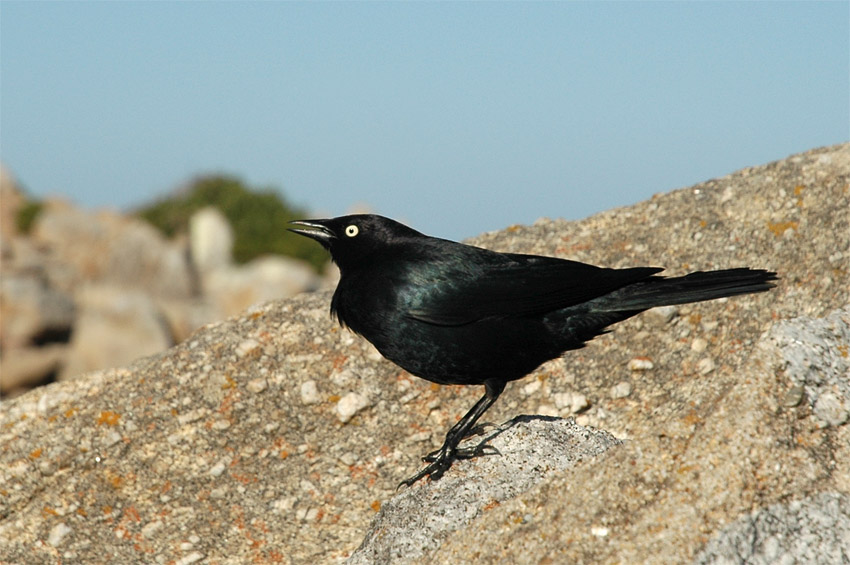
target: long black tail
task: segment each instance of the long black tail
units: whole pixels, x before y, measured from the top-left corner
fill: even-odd
[[[626,286],[602,298],[592,310],[598,311],[638,311],[659,306],[682,304],[752,293],[767,291],[775,286],[772,282],[778,278],[775,272],[759,269],[738,268],[705,272],[699,271],[680,277],[667,278],[660,276],[653,276],[643,281]]]

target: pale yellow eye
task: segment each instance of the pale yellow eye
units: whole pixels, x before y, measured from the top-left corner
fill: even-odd
[[[359,232],[359,228],[355,225],[350,225],[345,228],[345,235],[349,237],[353,237],[357,236]]]

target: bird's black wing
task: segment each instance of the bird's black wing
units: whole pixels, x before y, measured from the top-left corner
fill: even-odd
[[[415,299],[408,302],[407,316],[427,323],[446,326],[461,325],[492,317],[522,317],[539,315],[585,302],[637,281],[643,280],[664,269],[649,267],[618,269],[602,268],[579,262],[547,257],[517,254],[499,254],[498,260],[492,258],[482,262],[479,255],[459,268],[454,260],[450,269],[431,269],[431,275],[420,278]]]

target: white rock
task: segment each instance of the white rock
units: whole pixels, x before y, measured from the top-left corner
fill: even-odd
[[[202,209],[193,214],[189,221],[189,242],[192,261],[199,273],[203,273],[228,266],[231,262],[234,237],[233,231],[227,219],[217,208],[211,206]]]
[[[575,414],[587,409],[590,405],[589,401],[585,395],[580,393],[572,393],[570,411]]]
[[[553,398],[556,408],[562,409],[570,407],[572,402],[572,393],[568,392],[559,392],[553,394]]]
[[[204,554],[197,551],[188,554],[175,562],[178,565],[190,565],[204,559]]]
[[[701,359],[697,362],[697,369],[701,375],[706,375],[710,373],[714,370],[716,366],[714,360],[709,357]]]
[[[316,382],[312,380],[308,380],[301,384],[300,391],[301,399],[303,404],[308,405],[319,403],[321,399]]]
[[[815,416],[828,425],[837,426],[844,424],[850,416],[850,407],[837,395],[831,391],[826,391],[819,396],[814,405],[813,410]]]
[[[238,357],[244,357],[252,353],[256,350],[259,349],[260,345],[256,340],[252,339],[246,339],[237,346],[235,351]]]
[[[350,392],[341,398],[338,402],[336,407],[338,419],[343,423],[347,422],[357,413],[365,408],[369,405],[369,400],[364,396],[354,392]]]
[[[679,309],[677,306],[663,306],[650,309],[646,314],[649,320],[653,320],[659,325],[666,324],[673,320],[678,315]]]
[[[147,539],[152,539],[155,535],[165,524],[160,520],[155,520],[150,522],[143,527],[141,531],[142,535]]]
[[[267,387],[267,382],[265,378],[257,378],[250,380],[246,386],[246,388],[248,391],[256,394],[264,391]]]
[[[57,547],[63,542],[67,534],[71,533],[72,529],[63,522],[61,522],[52,528],[49,533],[47,541],[51,546]]]
[[[524,395],[529,396],[540,390],[542,385],[541,381],[537,379],[534,379],[529,382],[523,386],[522,391]]]
[[[230,463],[232,459],[229,457],[223,457],[209,470],[209,474],[214,477],[217,477],[222,475]]]
[[[629,361],[628,366],[629,370],[637,372],[640,371],[647,371],[653,369],[654,365],[652,361],[647,357],[635,357]]]
[[[631,383],[627,381],[622,381],[618,383],[618,384],[611,388],[610,395],[612,399],[616,399],[628,397],[631,393],[632,389]]]

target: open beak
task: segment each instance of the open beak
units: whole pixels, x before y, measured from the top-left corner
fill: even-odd
[[[291,232],[316,240],[325,247],[329,247],[330,241],[337,237],[332,230],[326,226],[329,220],[298,220],[288,222],[292,224],[310,229],[306,229],[286,228]]]

